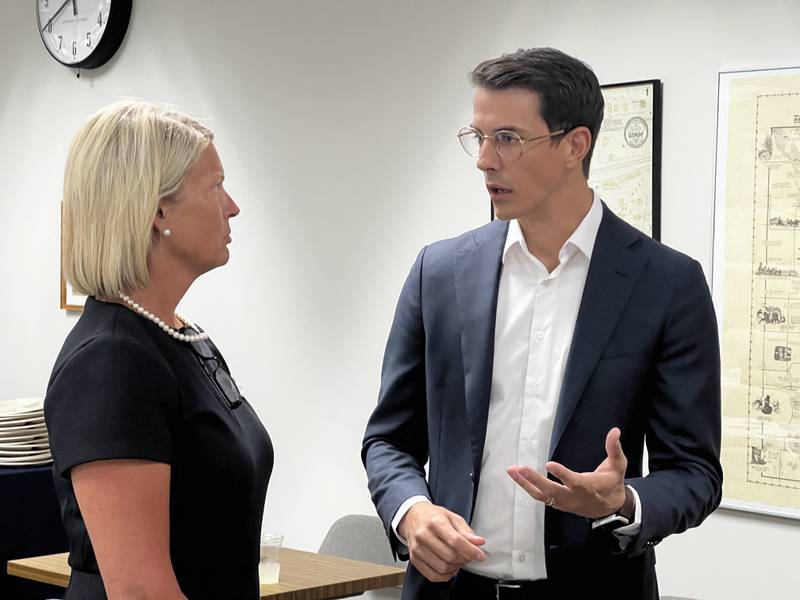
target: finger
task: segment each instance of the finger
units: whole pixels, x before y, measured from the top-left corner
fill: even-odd
[[[414,556],[410,558],[412,563],[427,580],[434,582],[442,582],[449,581],[455,575],[457,571],[453,571],[452,573],[439,573],[434,569],[423,559],[418,556]]]
[[[544,502],[548,501],[549,497],[535,484],[529,479],[529,474],[523,473],[523,467],[513,466],[506,469],[509,476],[532,497],[537,500]]]
[[[613,427],[607,435],[605,445],[606,452],[610,460],[614,463],[619,463],[626,460],[620,441],[621,432],[619,428]]]
[[[564,485],[551,481],[534,470],[524,466],[512,466],[507,471],[514,481],[519,485],[532,497],[548,506],[564,511],[569,511],[573,503],[573,492]]]
[[[548,462],[545,466],[548,472],[560,480],[564,484],[571,488],[579,485],[579,474],[556,462]]]
[[[483,545],[486,541],[484,537],[477,535],[460,514],[450,512],[450,520],[452,527],[471,543],[477,546]]]
[[[482,562],[486,560],[486,555],[478,546],[485,544],[485,538],[477,535],[460,515],[453,514],[451,521],[457,534],[450,541],[450,547],[457,552],[468,561],[477,561]]]
[[[514,469],[524,478],[532,484],[543,494],[547,497],[569,493],[568,488],[560,483],[551,480],[537,471],[527,466],[515,465],[509,469]]]
[[[445,575],[457,571],[463,563],[447,560],[443,555],[451,554],[455,557],[458,554],[448,552],[448,549],[444,546],[437,548],[426,546],[417,545],[412,552],[413,556],[421,560],[434,572],[439,575]]]
[[[474,559],[464,556],[454,545],[454,541],[458,540],[471,546],[451,524],[448,511],[443,510],[445,519],[435,524],[423,533],[419,534],[415,537],[414,550],[421,554],[426,561],[440,573],[456,568]]]

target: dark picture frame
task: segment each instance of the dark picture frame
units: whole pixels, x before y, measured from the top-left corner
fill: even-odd
[[[661,240],[661,171],[662,149],[662,82],[658,78],[601,85],[606,105],[606,110],[594,151],[589,180],[600,196],[616,214],[654,239]],[[638,194],[644,206],[636,207],[635,198]],[[617,100],[629,96],[629,106]],[[490,202],[490,221],[495,218],[493,207]],[[623,190],[623,197],[617,197],[616,190]],[[640,208],[643,214],[638,214],[635,208]],[[646,184],[647,190],[639,189]],[[636,102],[645,106],[634,106]]]
[[[661,180],[663,100],[661,79],[648,79],[601,85],[606,106],[602,125],[596,142],[589,179],[590,184],[616,214],[654,239],[661,240]]]

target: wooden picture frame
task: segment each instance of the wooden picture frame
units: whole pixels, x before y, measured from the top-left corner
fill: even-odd
[[[800,67],[719,72],[718,78],[717,123],[714,198],[714,231],[712,288],[721,342],[722,426],[723,508],[796,519],[800,519],[800,434],[794,422],[800,393],[795,365],[800,348],[800,248],[800,221]]]
[[[84,307],[86,296],[75,292],[70,283],[65,279],[63,271],[63,203],[60,207],[60,229],[61,233],[60,238],[60,261],[59,265],[60,293],[60,309],[70,312],[82,312]]]

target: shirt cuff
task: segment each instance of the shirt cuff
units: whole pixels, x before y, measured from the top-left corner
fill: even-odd
[[[630,489],[633,495],[635,503],[634,521],[628,525],[618,528],[613,531],[613,534],[618,537],[621,549],[625,549],[632,538],[638,534],[641,528],[642,516],[642,509],[640,499],[638,493],[632,486],[628,485],[627,488]]]
[[[401,520],[412,506],[420,502],[431,502],[427,497],[420,495],[413,496],[404,501],[400,506],[394,516],[391,523],[392,530],[394,531],[395,535],[405,549],[407,549],[407,540],[400,535],[398,531],[398,527]]]

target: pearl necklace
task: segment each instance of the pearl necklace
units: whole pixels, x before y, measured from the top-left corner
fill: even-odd
[[[183,334],[167,324],[157,316],[147,310],[124,293],[120,292],[119,296],[129,307],[139,314],[156,324],[166,333],[177,340],[187,342],[194,342],[208,339],[209,335],[206,332],[190,335]],[[187,319],[176,312],[175,315],[179,320],[188,325],[192,325]]]

